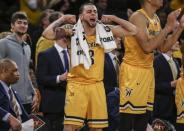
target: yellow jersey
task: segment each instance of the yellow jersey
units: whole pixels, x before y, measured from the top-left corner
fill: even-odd
[[[98,44],[94,41],[96,41],[96,37],[94,36],[88,36],[86,37],[89,48],[89,53],[92,61],[92,65],[91,65],[90,69],[85,69],[83,65],[84,64],[81,64],[71,69],[68,75],[68,81],[80,82],[85,83],[94,83],[99,82],[103,80],[104,66],[104,48],[103,48]]]
[[[176,94],[175,99],[177,110],[177,121],[176,119],[177,123],[181,123],[184,124],[184,76],[182,76],[178,79],[176,87]]]
[[[36,45],[35,60],[35,65],[37,65],[38,54],[41,52],[45,51],[46,50],[54,45],[54,40],[50,40],[45,38],[46,37],[41,36],[38,41]]]
[[[152,53],[145,53],[139,44],[134,36],[128,36],[126,37],[125,38],[125,42],[124,40],[125,46],[125,54],[123,60],[124,62],[133,66],[143,67],[150,68],[148,67],[153,67],[153,62],[154,54]],[[155,14],[153,18],[150,18],[147,14],[143,9],[141,9],[137,11],[140,12],[147,18],[148,22],[147,33],[148,31],[148,38],[150,39],[154,37],[160,33],[161,29],[161,27],[159,19],[157,15]]]

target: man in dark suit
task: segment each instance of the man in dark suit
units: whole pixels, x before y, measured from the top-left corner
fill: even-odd
[[[63,29],[61,28],[56,28],[55,32],[56,34],[56,38],[55,36],[56,41],[53,47],[50,48],[45,51],[40,53],[38,56],[37,73],[38,83],[41,88],[41,94],[42,98],[41,103],[41,109],[45,118],[49,120],[51,127],[50,131],[61,131],[63,128],[64,109],[65,101],[65,96],[66,84],[67,74],[69,70],[69,57],[67,49],[68,41]]]
[[[20,100],[15,91],[11,88],[11,84],[15,84],[19,79],[20,77],[20,73],[19,75],[17,64],[13,61],[9,59],[1,59],[0,62],[0,131],[9,131],[10,127],[13,131],[20,131],[21,129],[21,122],[23,122],[29,119],[27,114],[24,109],[22,103],[21,105]]]
[[[175,90],[177,79],[178,78],[180,73],[179,70],[179,66],[177,62],[172,56],[172,52],[177,49],[178,49],[178,44],[176,43],[169,51],[165,53],[161,53],[156,56],[154,60],[155,79],[155,98],[154,105],[153,118],[158,118],[169,121],[171,123],[174,125],[175,125],[176,115],[175,96]]]
[[[115,50],[113,51],[105,54],[104,74],[104,81],[103,79],[106,95],[107,99],[107,103],[108,117],[109,127],[104,129],[104,131],[114,131],[118,129],[119,119],[119,94],[118,83],[119,65],[117,57],[115,54]]]

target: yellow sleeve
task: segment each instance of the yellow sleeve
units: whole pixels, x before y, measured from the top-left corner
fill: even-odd
[[[49,40],[45,38],[41,37],[38,41],[36,46],[35,59],[35,67],[37,64],[38,55],[41,51],[42,52],[49,48],[53,46],[54,42],[53,40]]]

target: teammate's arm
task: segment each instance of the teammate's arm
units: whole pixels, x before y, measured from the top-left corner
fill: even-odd
[[[117,24],[117,26],[110,26],[111,29],[113,34],[115,37],[119,37],[121,38],[128,35],[134,35],[138,32],[136,26],[131,23],[116,16],[112,15],[103,15],[102,18],[102,22],[104,23],[108,23],[113,22]]]
[[[76,16],[74,15],[64,15],[62,16],[58,19],[52,23],[43,31],[42,35],[48,39],[49,39],[53,40],[55,37],[55,30],[58,26],[59,27],[64,24],[72,24],[76,23]],[[66,32],[68,34],[72,34],[72,29],[67,29]]]
[[[181,10],[178,10],[171,12],[168,16],[167,22],[165,27],[161,31],[158,35],[153,38],[149,39],[148,36],[148,29],[147,31],[148,22],[147,18],[141,13],[139,12],[135,12],[130,18],[130,22],[134,24],[138,29],[139,32],[135,35],[135,37],[143,50],[147,53],[149,53],[153,51],[155,49],[162,46],[161,45],[166,41],[167,35],[171,32],[172,32],[175,27],[177,22],[177,18],[179,15]],[[172,47],[170,47],[165,50],[161,50],[163,51],[167,51],[167,50]],[[173,44],[176,42],[172,43]]]

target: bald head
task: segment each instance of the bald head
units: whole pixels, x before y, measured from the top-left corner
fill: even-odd
[[[15,62],[9,59],[1,59],[0,62],[0,74],[1,74],[8,71],[10,69],[15,65]]]
[[[13,84],[17,82],[18,81],[20,76],[18,70],[17,64],[13,61],[9,59],[1,59],[0,62],[0,80],[4,81],[7,85]]]

